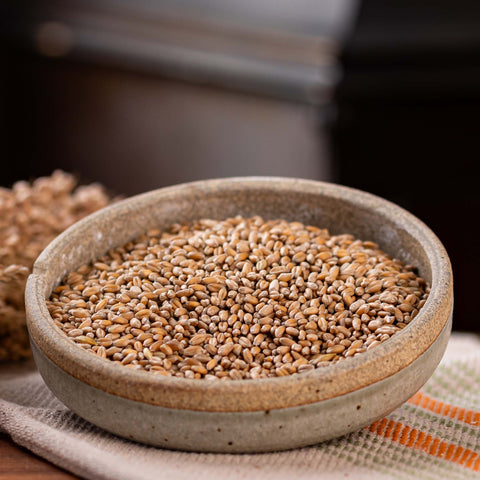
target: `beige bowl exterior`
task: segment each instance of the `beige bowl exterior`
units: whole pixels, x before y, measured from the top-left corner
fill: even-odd
[[[441,359],[450,333],[453,302],[453,285],[451,268],[447,253],[438,238],[419,219],[392,203],[367,193],[334,184],[299,179],[246,177],[201,181],[161,189],[133,197],[99,211],[74,225],[52,242],[38,258],[26,287],[27,322],[37,364],[48,385],[66,405],[91,422],[120,435],[155,445],[198,451],[265,451],[306,445],[352,431],[388,413],[406,400],[425,383]],[[279,378],[214,382],[151,375],[147,372],[132,370],[87,353],[72,342],[54,325],[44,301],[66,273],[152,228],[164,228],[175,222],[183,222],[206,217],[219,219],[239,215],[261,215],[265,218],[283,218],[327,228],[333,233],[351,233],[360,238],[377,241],[382,249],[406,263],[416,265],[420,273],[431,285],[431,294],[416,318],[404,329],[386,342],[363,354],[339,363],[304,374]],[[269,442],[265,432],[276,439]],[[325,425],[325,414],[330,417]],[[194,429],[198,434],[187,433]]]

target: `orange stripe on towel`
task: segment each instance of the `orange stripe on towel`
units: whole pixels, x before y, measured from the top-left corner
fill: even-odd
[[[476,426],[480,426],[480,412],[465,409],[434,399],[418,391],[414,396],[409,399],[408,402],[415,405],[438,414],[443,415],[470,425]]]
[[[480,453],[470,450],[458,445],[448,443],[416,429],[392,420],[387,420],[385,418],[366,427],[369,431],[382,437],[387,438],[404,446],[418,450],[421,450],[428,454],[438,458],[442,458],[458,464],[477,472],[480,471]]]

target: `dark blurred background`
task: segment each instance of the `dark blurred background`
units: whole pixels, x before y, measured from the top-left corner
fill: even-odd
[[[11,186],[17,179],[31,179],[59,168],[76,173],[83,182],[100,181],[115,193],[128,195],[184,181],[235,175],[273,175],[301,177],[337,182],[378,194],[403,206],[426,222],[442,240],[452,260],[455,282],[454,329],[480,331],[472,288],[480,271],[479,239],[480,201],[478,168],[480,147],[480,11],[476,1],[442,1],[264,0],[119,0],[3,1],[0,5],[0,136],[2,156],[1,186]]]

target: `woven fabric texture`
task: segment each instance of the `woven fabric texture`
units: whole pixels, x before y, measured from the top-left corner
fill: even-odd
[[[480,337],[472,334],[453,333],[444,358],[432,377],[423,388],[408,401],[385,418],[355,433],[311,447],[276,453],[239,455],[235,454],[200,454],[165,450],[146,446],[119,438],[101,430],[78,417],[62,404],[48,389],[33,365],[15,366],[3,366],[0,370],[0,430],[10,435],[13,441],[83,479],[187,479],[224,480],[255,479],[269,480],[296,479],[430,479],[435,480],[480,478]]]

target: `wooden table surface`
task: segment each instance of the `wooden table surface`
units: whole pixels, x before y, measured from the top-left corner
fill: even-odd
[[[13,443],[9,436],[0,433],[0,480],[76,480],[80,477],[76,477],[46,461],[25,449]]]

